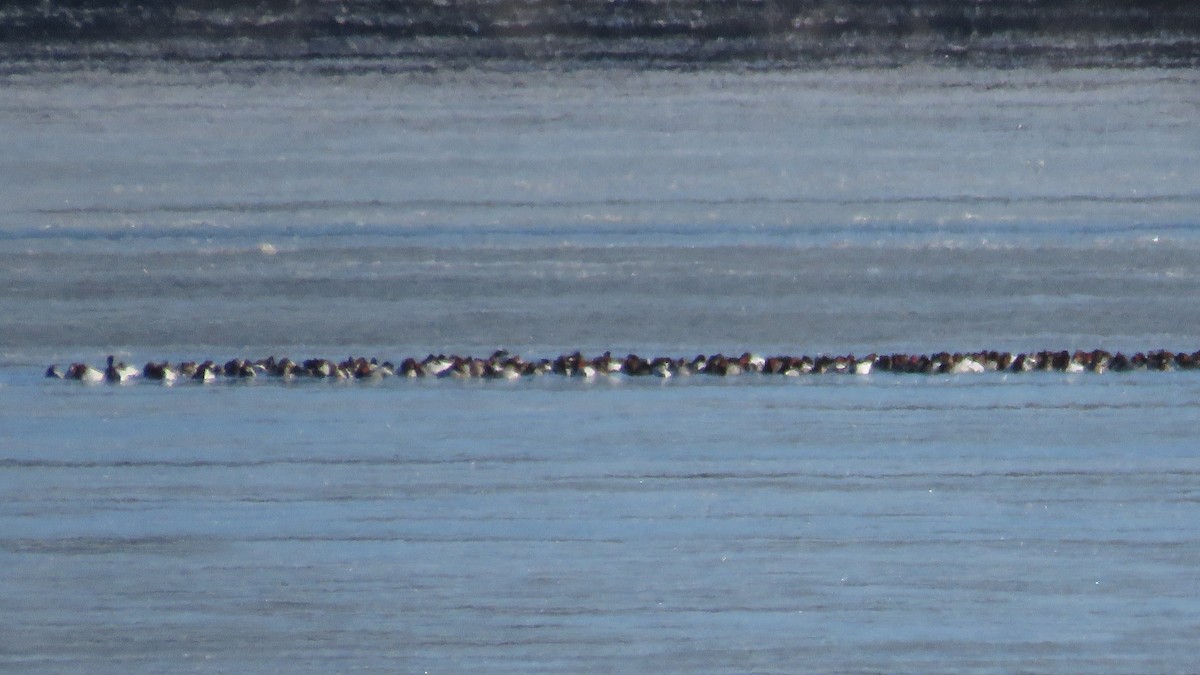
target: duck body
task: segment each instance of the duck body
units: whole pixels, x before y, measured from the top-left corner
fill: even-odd
[[[111,383],[123,383],[129,381],[140,373],[137,369],[122,362],[114,362],[114,356],[110,355],[107,358],[107,365],[103,374],[104,380]]]
[[[104,381],[104,374],[102,371],[83,363],[73,363],[69,368],[66,373],[65,379],[91,383]]]
[[[159,363],[149,362],[143,367],[143,376],[148,380],[163,382],[165,384],[171,384],[177,379],[178,373],[168,362],[164,361]]]

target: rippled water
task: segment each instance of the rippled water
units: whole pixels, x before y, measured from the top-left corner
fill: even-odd
[[[1191,372],[1124,376],[830,377],[796,380],[592,383],[551,380],[515,384],[393,381],[381,385],[87,386],[33,380],[4,387],[6,409],[20,399],[37,402],[3,426],[5,611],[13,618],[3,642],[6,668],[274,669],[531,670],[1051,669],[1184,670],[1194,651],[1197,470],[1194,425],[1200,382]]]
[[[846,377],[484,382],[281,383],[90,386],[41,379],[48,362],[268,356],[421,356],[430,350],[485,354],[501,346],[535,357],[575,350],[676,354],[1078,348],[1195,350],[1199,259],[1198,81],[1194,70],[900,69],[674,70],[616,67],[366,70],[283,63],[157,64],[136,61],[124,68],[10,67],[0,93],[0,123],[10,150],[0,156],[0,635],[3,670],[468,671],[1189,670],[1195,658],[1198,471],[1195,372]]]

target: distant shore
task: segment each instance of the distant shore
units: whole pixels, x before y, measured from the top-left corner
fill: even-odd
[[[383,61],[450,65],[497,61],[545,63],[626,63],[672,67],[729,64],[786,67],[841,65],[872,66],[937,63],[1010,67],[1033,65],[1057,67],[1193,67],[1200,64],[1200,4],[1170,0],[1148,3],[996,0],[982,4],[936,0],[852,2],[665,0],[496,2],[488,1],[383,3],[365,0],[336,3],[261,3],[248,7],[209,2],[135,6],[110,0],[96,3],[48,3],[0,10],[0,60],[114,60],[148,58],[182,61],[222,61],[256,59]]]

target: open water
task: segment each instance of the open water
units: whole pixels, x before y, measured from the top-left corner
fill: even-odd
[[[884,351],[1200,348],[1200,74],[1188,67],[981,67],[954,65],[651,68],[623,63],[385,68],[368,59],[166,61],[7,63],[0,90],[0,586],[0,670],[23,671],[419,672],[710,671],[1188,671],[1196,666],[1200,608],[1195,582],[1200,556],[1200,374],[1168,373],[654,379],[326,382],[93,386],[41,379],[49,362],[279,356],[422,356],[427,352],[614,353],[833,353]]]

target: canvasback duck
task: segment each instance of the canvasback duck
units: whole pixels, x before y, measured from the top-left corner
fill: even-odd
[[[948,372],[955,374],[982,373],[986,371],[986,367],[972,355],[957,354],[956,352],[951,361],[952,364]]]
[[[593,364],[599,373],[611,375],[622,372],[622,362],[612,356],[611,352],[606,351],[600,356],[593,360]]]
[[[66,379],[69,379],[89,383],[100,382],[104,380],[104,373],[98,369],[84,363],[73,363],[69,368],[66,374]]]
[[[739,360],[743,365],[743,369],[748,372],[762,372],[766,364],[766,359],[761,355],[747,352],[743,354]]]
[[[455,365],[455,357],[450,357],[440,354],[436,356],[429,354],[420,364],[425,373],[435,376],[439,376],[445,371]]]
[[[178,373],[171,367],[167,361],[160,362],[162,363],[148,362],[143,369],[143,375],[146,379],[161,382],[168,384],[172,383],[178,378]]]
[[[625,374],[632,376],[643,376],[651,374],[651,370],[650,362],[635,354],[629,353],[623,363],[622,370]]]
[[[190,378],[195,381],[208,382],[215,380],[218,376],[220,372],[220,368],[211,360],[207,360],[195,367],[195,371]]]

